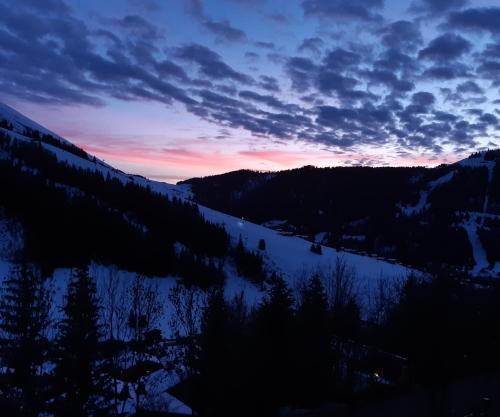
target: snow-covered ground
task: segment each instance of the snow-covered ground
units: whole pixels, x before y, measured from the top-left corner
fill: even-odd
[[[471,271],[472,275],[479,275],[483,269],[488,268],[489,264],[485,250],[477,233],[478,223],[483,217],[476,213],[476,215],[472,214],[470,215],[469,219],[463,222],[462,225],[467,234],[469,241],[471,245],[475,265]]]
[[[496,162],[485,159],[485,151],[472,158],[468,158],[458,162],[457,164],[463,167],[476,168],[486,168],[488,172],[488,182],[481,212],[468,212],[470,218],[463,222],[462,225],[467,234],[472,249],[475,265],[470,272],[475,275],[487,274],[497,276],[500,274],[500,263],[497,262],[489,272],[486,269],[490,267],[486,252],[484,248],[477,232],[478,227],[483,227],[484,221],[488,218],[498,218],[499,216],[488,213],[489,193],[490,189]]]
[[[435,188],[450,181],[453,177],[456,171],[452,171],[435,180],[428,183],[425,190],[420,191],[419,201],[413,206],[400,206],[401,211],[407,216],[412,216],[419,213],[428,206],[427,200],[429,196]]]
[[[311,242],[295,236],[285,236],[274,230],[201,206],[200,210],[207,220],[223,225],[235,244],[241,237],[246,247],[251,250],[258,250],[258,243],[260,239],[265,239],[266,247],[264,254],[264,260],[269,269],[282,274],[292,288],[306,276],[310,276],[315,272],[327,273],[333,269],[338,258],[343,259],[346,263],[354,268],[358,278],[357,285],[361,305],[367,307],[371,298],[375,291],[380,276],[389,281],[399,281],[407,277],[413,270],[401,265],[369,257],[342,251],[338,251],[332,248],[323,246],[321,256],[310,251]]]

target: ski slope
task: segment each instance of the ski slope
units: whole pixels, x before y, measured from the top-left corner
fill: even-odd
[[[265,262],[269,269],[281,274],[291,287],[295,288],[300,281],[316,272],[327,273],[333,269],[338,258],[343,259],[349,265],[354,268],[358,278],[357,283],[357,291],[360,297],[360,301],[363,306],[367,307],[376,289],[380,277],[386,280],[398,281],[405,278],[411,273],[416,271],[401,265],[370,257],[337,250],[330,247],[322,246],[322,255],[315,254],[310,251],[311,242],[295,236],[285,236],[276,231],[199,205],[200,210],[206,219],[215,223],[222,224],[230,235],[233,243],[236,244],[241,236],[246,248],[253,250],[258,250],[258,243],[260,239],[264,239],[267,247],[263,253]]]
[[[413,206],[400,206],[401,211],[407,216],[412,216],[421,213],[428,205],[428,200],[429,196],[435,188],[450,181],[453,177],[455,175],[455,171],[452,171],[435,180],[428,183],[425,190],[420,191],[419,201]]]

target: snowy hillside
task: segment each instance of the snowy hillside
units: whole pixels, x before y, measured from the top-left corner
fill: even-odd
[[[348,167],[317,168],[312,166],[277,172],[268,179],[266,173],[241,170],[219,175],[188,180],[183,183],[190,186],[195,201],[219,211],[232,214],[275,229],[283,233],[308,237],[329,246],[342,249],[346,248],[361,255],[370,254],[389,260],[395,259],[416,269],[425,270],[441,265],[461,273],[465,271],[476,277],[499,277],[500,253],[500,170],[500,151],[489,150],[476,153],[456,163],[433,168],[415,167],[386,168]]]
[[[338,257],[342,258],[355,269],[359,277],[358,289],[365,305],[369,301],[370,293],[374,290],[379,278],[390,280],[398,280],[407,276],[410,270],[398,264],[323,247],[323,255],[313,254],[309,249],[311,243],[301,238],[284,236],[278,232],[256,224],[200,206],[201,213],[211,222],[222,225],[230,235],[234,245],[241,236],[249,250],[256,250],[259,239],[265,239],[266,249],[264,253],[264,261],[269,270],[281,273],[293,287],[305,275],[309,275],[318,271],[326,273],[333,267]],[[50,144],[42,143],[43,147],[53,153],[61,161],[76,167],[93,170],[120,180],[124,184],[131,182],[137,185],[148,186],[153,190],[168,197],[190,198],[189,185],[173,185],[150,180],[142,177],[124,173],[93,157],[83,158]],[[7,106],[0,105],[0,120],[4,119],[13,124],[13,130],[1,129],[17,140],[30,141],[34,139],[24,136],[25,128],[36,129],[53,136],[66,143],[70,143],[26,118]],[[228,290],[232,295],[244,289],[251,301],[256,302],[262,295],[257,288],[237,275],[232,268],[227,267],[228,283]]]
[[[139,175],[127,174],[117,169],[94,157],[86,159],[73,154],[50,144],[42,143],[42,146],[56,155],[59,161],[64,162],[70,165],[81,168],[94,170],[118,179],[125,184],[130,182],[144,186],[148,186],[156,192],[170,196],[182,197],[189,198],[189,187],[183,186],[176,186],[152,180],[147,179]],[[0,102],[0,121],[5,120],[13,125],[13,131],[0,127],[0,131],[4,131],[15,138],[22,141],[31,141],[32,139],[26,136],[25,132],[27,128],[46,134],[50,135],[65,144],[73,145],[69,141],[34,122],[10,107]]]

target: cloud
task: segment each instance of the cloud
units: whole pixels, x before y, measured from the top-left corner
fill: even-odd
[[[213,20],[205,20],[203,25],[218,37],[224,40],[232,42],[241,41],[245,40],[246,36],[245,32],[232,26],[229,21],[226,20],[217,22]]]
[[[457,93],[466,94],[480,95],[484,94],[484,90],[475,82],[470,80],[459,84],[456,88]]]
[[[410,6],[410,11],[416,13],[420,13],[441,14],[455,9],[459,9],[467,5],[470,2],[467,0],[414,0]]]
[[[324,44],[323,40],[321,38],[317,37],[311,37],[313,38],[308,38],[304,39],[298,49],[299,52],[304,52],[308,51],[318,55],[321,53],[321,49]]]
[[[492,60],[486,60],[479,64],[476,70],[479,75],[486,79],[493,80],[493,86],[500,86],[500,62]]]
[[[275,44],[272,42],[257,41],[256,43],[255,41],[255,46],[256,46],[260,48],[272,50],[275,50],[276,48]]]
[[[186,0],[184,6],[188,14],[192,16],[197,20],[201,22],[202,25],[216,36],[220,40],[232,42],[238,42],[246,40],[246,35],[244,31],[233,26],[229,20],[216,21],[207,16],[204,10],[202,0]]]
[[[285,66],[285,70],[289,77],[292,83],[292,88],[297,91],[303,92],[310,88],[314,79],[314,75],[317,71],[317,67],[314,62],[310,59],[301,57],[293,57],[288,59]]]
[[[448,65],[445,63],[434,65],[428,68],[423,72],[422,77],[424,79],[447,80],[451,80],[459,78],[467,78],[472,76],[472,75],[467,66],[459,63],[455,63],[451,65]]]
[[[417,24],[409,21],[401,20],[392,23],[384,27],[380,32],[382,35],[382,42],[386,47],[403,52],[415,52],[423,43],[423,39]]]
[[[486,7],[482,8],[471,8],[461,11],[451,13],[448,19],[448,23],[450,27],[461,29],[465,29],[479,31],[487,31],[496,34],[500,34],[500,7]]]
[[[246,84],[252,84],[253,82],[252,78],[245,74],[236,71],[222,61],[220,55],[205,46],[193,43],[176,49],[176,57],[186,61],[189,61],[198,64],[200,71],[202,74],[215,80],[222,80],[227,79]]]
[[[273,77],[264,75],[262,75],[258,78],[260,78],[259,87],[263,88],[263,89],[268,91],[277,93],[281,91],[279,84],[277,79]]]
[[[476,139],[500,128],[494,111],[467,112],[472,107],[480,107],[485,101],[485,86],[500,85],[500,48],[495,41],[475,49],[475,55],[466,56],[474,48],[466,37],[449,33],[439,36],[424,47],[418,23],[402,20],[372,28],[369,40],[359,39],[356,44],[342,42],[343,48],[321,34],[301,41],[299,52],[313,52],[307,56],[286,56],[287,47],[278,47],[267,39],[252,44],[273,57],[272,73],[251,76],[225,60],[217,45],[211,48],[194,42],[173,46],[160,29],[141,14],[87,23],[54,2],[51,10],[42,14],[27,0],[21,8],[8,7],[0,0],[0,94],[30,101],[55,105],[69,104],[103,106],[109,98],[130,101],[150,101],[168,105],[180,102],[188,112],[221,128],[243,129],[253,135],[274,140],[300,140],[345,149],[365,145],[381,145],[389,143],[399,150],[429,150],[440,153],[444,143],[464,149],[474,146]],[[311,15],[340,13],[338,7],[357,6],[369,11],[369,18],[344,14],[346,20],[370,21],[381,11],[383,2],[306,1]],[[222,25],[211,31],[220,39],[242,41],[244,36],[225,19]],[[197,25],[205,28],[209,18],[204,14],[201,1],[190,0],[188,5]],[[256,52],[239,48],[238,53],[254,60]],[[441,91],[431,82],[440,81]]]
[[[385,70],[373,70],[369,71],[366,71],[363,73],[364,77],[368,80],[370,84],[375,85],[384,85],[388,87],[394,93],[405,93],[410,91],[414,89],[415,85],[412,81],[399,79],[393,71]]]
[[[412,104],[419,106],[425,107],[428,106],[433,106],[436,100],[433,94],[429,92],[418,92],[412,95]]]
[[[194,17],[203,17],[204,13],[203,5],[202,0],[185,0],[184,5],[186,12]]]
[[[297,106],[284,103],[271,95],[262,95],[252,91],[244,90],[239,92],[239,97],[248,100],[264,104],[272,108],[277,109],[281,111],[285,111],[292,112],[301,110]]]
[[[136,15],[129,15],[117,20],[116,21],[116,25],[123,29],[130,35],[136,36],[144,39],[150,41],[158,39],[160,36],[159,32],[156,27],[140,16]]]
[[[275,13],[268,16],[270,20],[280,24],[287,24],[289,23],[289,19],[286,15],[279,13]]]
[[[451,60],[459,58],[464,54],[468,52],[472,49],[472,44],[462,36],[450,33],[446,33],[432,40],[427,47],[421,50],[420,51],[418,56],[422,59],[429,59],[435,61],[442,61]]]
[[[358,65],[362,62],[362,57],[357,53],[340,48],[337,48],[327,54],[323,61],[324,66],[329,68],[340,69],[350,68],[354,67]]]
[[[479,121],[484,123],[488,125],[494,125],[494,126],[498,125],[498,118],[494,115],[490,113],[484,113],[479,117]]]
[[[315,16],[340,20],[347,19],[366,21],[381,20],[381,16],[377,12],[384,7],[384,0],[352,0],[348,1],[342,0],[302,0],[302,6],[306,16]]]

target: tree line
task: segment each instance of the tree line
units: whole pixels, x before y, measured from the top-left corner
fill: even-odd
[[[224,259],[229,247],[229,237],[222,226],[210,223],[200,213],[196,205],[176,198],[168,198],[132,182],[124,183],[109,174],[77,168],[58,161],[55,155],[36,143],[24,143],[10,139],[6,134],[0,134],[0,150],[10,153],[10,158],[0,160],[0,204],[8,218],[13,218],[22,225],[24,233],[24,251],[20,256],[28,261],[37,263],[49,271],[56,267],[69,267],[95,260],[150,275],[189,274],[187,264],[198,265],[199,275],[209,278],[216,275],[217,266],[210,264],[210,258]],[[182,244],[186,250],[181,260],[174,247],[177,243]]]
[[[422,270],[431,270],[437,264],[446,264],[459,269],[464,267],[469,268],[474,265],[471,247],[467,234],[460,224],[462,213],[468,211],[482,212],[487,190],[489,196],[488,213],[500,214],[499,174],[500,168],[498,163],[493,171],[493,178],[488,189],[488,171],[486,167],[468,167],[456,165],[442,165],[432,169],[418,167],[396,168],[343,167],[325,168],[308,167],[272,173],[243,170],[215,176],[187,180],[199,202],[215,209],[259,223],[277,219],[286,219],[288,226],[295,234],[309,236],[312,242],[316,233],[327,232],[325,244],[338,248],[345,248],[395,259]],[[453,176],[436,187],[429,194],[425,205],[420,212],[407,216],[400,207],[416,206],[422,193],[428,191],[431,182],[447,175],[453,171]],[[499,260],[496,246],[495,229],[491,232],[485,229],[483,242],[492,261]],[[485,154],[486,161],[497,161],[499,151],[490,151]]]

